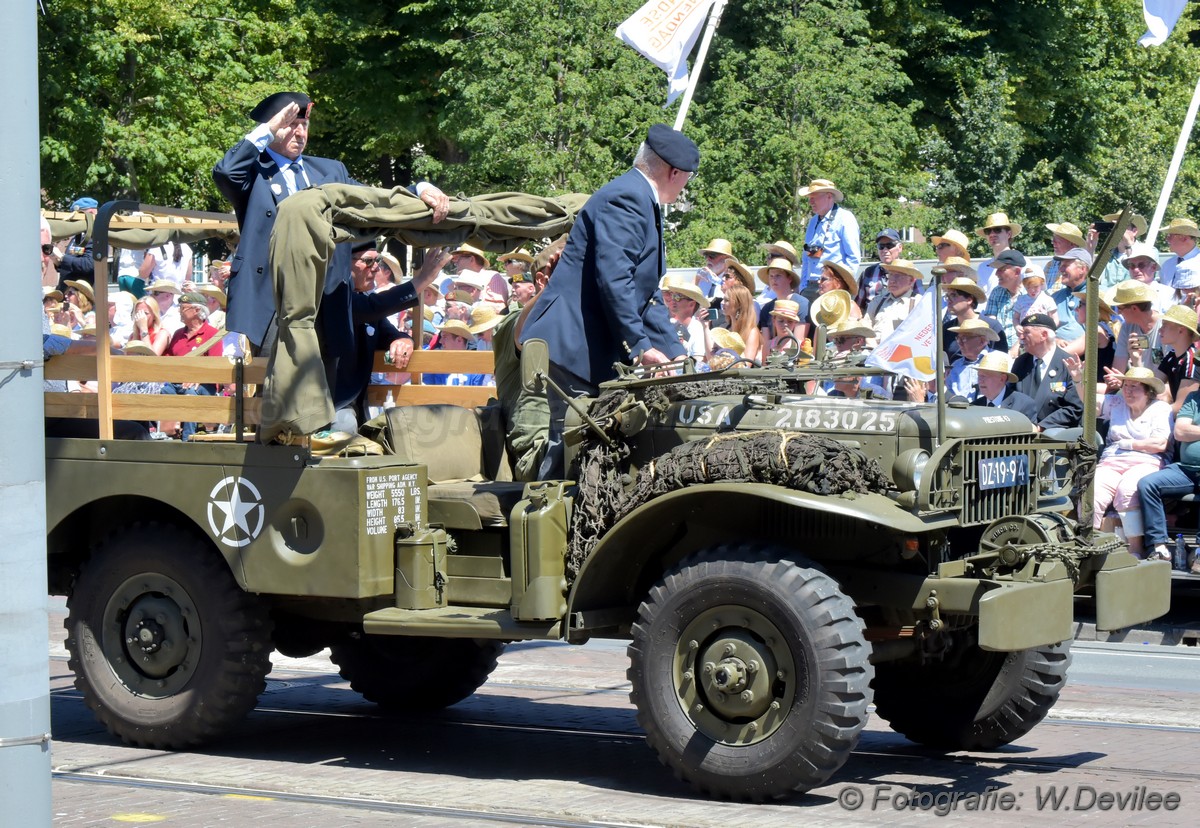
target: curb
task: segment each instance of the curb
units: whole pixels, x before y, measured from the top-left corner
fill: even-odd
[[[1095,623],[1088,621],[1076,621],[1074,625],[1074,640],[1116,643],[1157,645],[1181,645],[1194,647],[1200,645],[1200,628],[1165,624],[1159,625],[1152,624],[1141,627],[1135,627],[1117,631],[1103,631],[1097,630]]]

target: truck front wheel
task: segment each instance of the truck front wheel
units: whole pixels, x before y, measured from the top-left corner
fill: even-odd
[[[851,603],[830,577],[810,566],[782,559],[787,550],[730,544],[689,557],[656,584],[640,607],[629,648],[631,697],[650,744],[676,775],[708,795],[759,801],[821,786],[846,761],[867,719],[872,671],[862,626]]]
[[[198,745],[223,735],[252,709],[270,671],[270,621],[259,601],[241,590],[223,561],[202,538],[173,526],[151,523],[120,530],[98,546],[81,570],[68,601],[67,646],[75,682],[87,705],[110,732],[131,744],[162,749],[178,749]]]

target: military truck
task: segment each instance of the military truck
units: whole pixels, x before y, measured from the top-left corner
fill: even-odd
[[[1085,443],[1048,439],[1015,411],[819,395],[812,386],[869,367],[792,358],[767,366],[653,377],[633,368],[574,406],[568,421],[569,480],[512,482],[496,409],[439,404],[390,408],[368,431],[385,453],[316,455],[310,446],[260,445],[239,428],[225,441],[184,443],[68,438],[46,440],[51,591],[68,596],[67,644],[78,690],[108,730],[130,744],[182,750],[228,734],[263,692],[272,651],[299,657],[328,647],[341,674],[366,699],[405,714],[436,710],[465,699],[486,681],[507,641],[629,640],[631,697],[650,745],[677,776],[710,796],[760,801],[821,786],[848,759],[874,701],[878,715],[906,737],[934,748],[988,750],[1020,738],[1049,712],[1066,681],[1075,593],[1092,589],[1100,629],[1121,629],[1167,611],[1170,565],[1136,561],[1116,538],[1074,520],[1095,455]],[[548,354],[536,341],[524,351],[523,382],[530,393],[545,390]],[[130,376],[171,367],[102,354],[100,376]],[[254,422],[253,398],[223,410]],[[127,399],[114,404],[119,416],[137,416]]]

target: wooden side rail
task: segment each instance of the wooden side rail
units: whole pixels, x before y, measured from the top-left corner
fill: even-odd
[[[497,394],[495,386],[443,386],[421,384],[422,374],[464,373],[469,374],[492,374],[494,370],[494,354],[489,351],[417,351],[413,355],[405,372],[412,375],[411,384],[397,385],[371,385],[367,392],[367,404],[375,406],[383,405],[390,391],[396,405],[448,404],[471,408],[483,405]],[[384,352],[377,352],[373,368],[375,372],[396,373],[395,367],[384,362]]]
[[[115,382],[192,382],[208,384],[229,384],[235,382],[235,367],[231,359],[212,357],[161,357],[113,355],[110,359],[110,379]],[[97,376],[97,361],[94,355],[66,354],[52,357],[45,362],[44,377],[48,380],[96,381]],[[262,384],[266,370],[265,360],[243,366],[244,380],[247,384]]]
[[[236,402],[234,397],[144,394],[113,394],[112,399],[112,412],[115,419],[146,421],[177,421],[211,423],[233,423],[236,417]],[[67,392],[45,392],[45,416],[93,419],[98,416],[98,395],[89,393]],[[244,423],[253,424],[260,422],[261,398],[244,399]]]

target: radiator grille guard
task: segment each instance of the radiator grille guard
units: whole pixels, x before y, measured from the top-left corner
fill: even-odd
[[[1069,457],[1064,454],[1070,448],[1065,444],[1034,444],[1031,439],[1011,438],[965,439],[932,461],[937,463],[926,498],[922,498],[922,511],[938,512],[957,511],[962,526],[985,525],[1004,517],[1029,514],[1038,508],[1039,497],[1051,497],[1063,493],[1069,484]],[[1023,482],[998,485],[995,479],[988,482],[981,479],[981,461],[1001,461],[1012,467],[1019,463],[1021,457],[1028,477]]]

